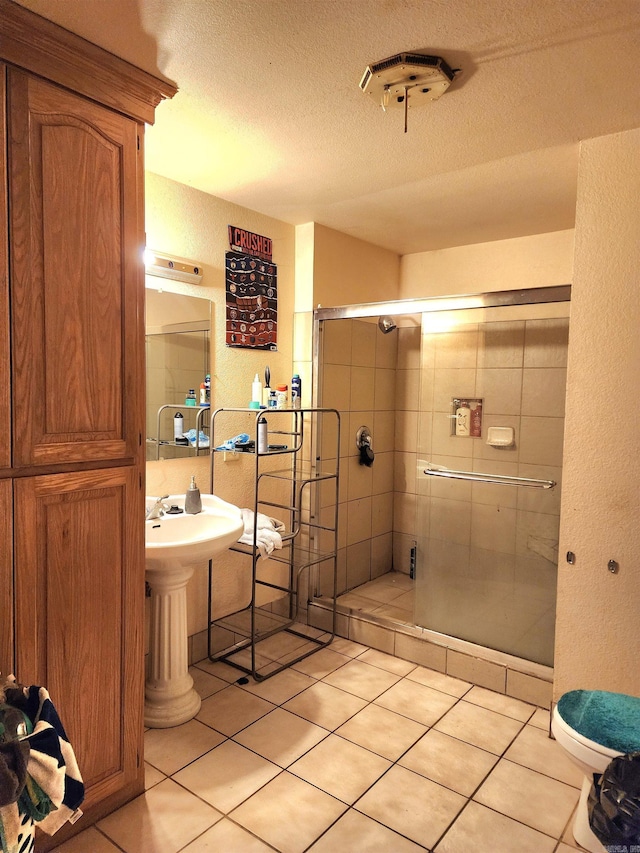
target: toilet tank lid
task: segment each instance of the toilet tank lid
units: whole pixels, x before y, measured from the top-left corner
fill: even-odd
[[[579,734],[601,745],[623,753],[628,753],[640,750],[640,698],[618,693],[593,690],[575,690],[564,694],[557,703],[557,710],[564,721]]]

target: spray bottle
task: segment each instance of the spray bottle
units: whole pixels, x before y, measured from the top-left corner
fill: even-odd
[[[262,384],[259,377],[257,372],[252,383],[252,391],[251,402],[257,402],[260,406],[262,403]]]

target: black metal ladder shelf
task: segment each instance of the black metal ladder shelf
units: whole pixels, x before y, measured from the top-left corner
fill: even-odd
[[[230,550],[247,556],[251,571],[251,595],[248,605],[214,620],[215,576],[213,561],[209,563],[208,608],[208,657],[213,662],[222,661],[260,681],[289,667],[329,644],[335,635],[336,623],[337,558],[340,414],[336,409],[318,408],[267,410],[221,408],[211,413],[210,432],[211,439],[210,492],[225,498],[216,485],[216,466],[222,453],[238,453],[247,465],[253,460],[254,470],[251,478],[253,493],[248,505],[253,511],[253,543],[235,543]],[[300,621],[301,597],[307,589],[307,603],[312,596],[311,589],[318,590],[322,569],[330,578],[330,592],[326,597],[331,604],[331,629],[317,629]],[[258,514],[269,515],[272,510],[279,516],[284,514],[285,531],[281,534],[282,547],[262,557],[256,521]],[[226,425],[226,435],[241,426],[254,440],[246,449],[228,450],[216,437]],[[320,471],[317,467],[319,442],[332,443],[336,439],[331,471]],[[258,452],[258,419],[267,418],[269,451]],[[269,639],[282,632],[293,638],[284,651],[282,643]],[[220,630],[227,633],[224,648],[214,649],[214,636],[220,636]],[[279,444],[271,443],[276,436]]]

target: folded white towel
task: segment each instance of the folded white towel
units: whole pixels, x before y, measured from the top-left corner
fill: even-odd
[[[254,545],[254,529],[255,531],[255,543],[260,553],[261,557],[266,558],[276,549],[282,549],[282,539],[281,534],[286,529],[283,522],[260,513],[256,516],[252,510],[244,508],[241,510],[244,524],[244,531],[238,541],[243,544]]]

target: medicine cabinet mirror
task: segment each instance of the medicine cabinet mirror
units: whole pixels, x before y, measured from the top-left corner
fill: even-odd
[[[146,414],[147,460],[162,458],[180,458],[194,453],[192,446],[175,446],[173,419],[178,409],[163,410],[158,427],[158,410],[167,404],[180,406],[179,411],[183,414],[185,432],[194,427],[196,410],[184,406],[185,399],[190,389],[194,389],[198,401],[199,389],[206,375],[211,372],[210,354],[211,306],[210,300],[170,292],[147,289],[145,318],[146,336]],[[208,423],[207,417],[202,423]]]

